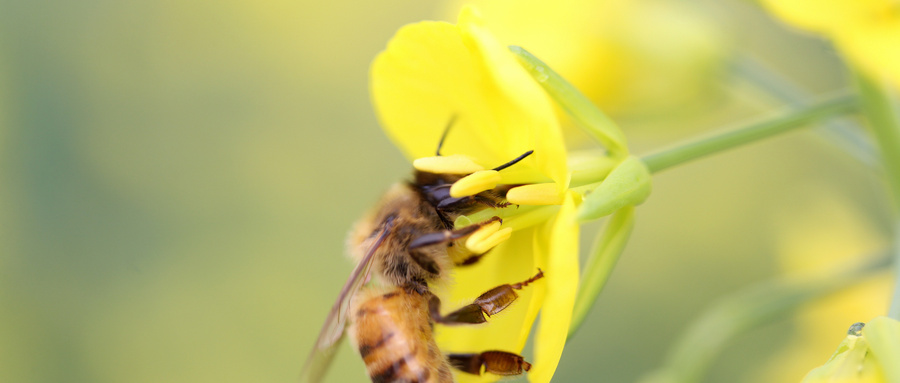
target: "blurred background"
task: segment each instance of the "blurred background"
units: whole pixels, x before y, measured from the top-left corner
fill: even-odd
[[[295,382],[327,312],[354,265],[344,255],[344,238],[351,224],[393,183],[409,175],[410,166],[381,132],[368,99],[367,66],[402,24],[428,19],[453,20],[462,2],[385,1],[78,1],[0,1],[0,382]],[[813,130],[793,133],[663,172],[654,179],[654,195],[638,210],[635,233],[610,282],[581,331],[565,350],[555,381],[633,382],[660,365],[671,343],[713,301],[754,283],[780,275],[834,269],[886,248],[887,207],[876,169],[866,163],[872,152]],[[568,77],[618,120],[628,136],[634,153],[646,154],[686,138],[788,111],[788,102],[775,96],[783,86],[796,87],[805,101],[849,87],[840,59],[828,43],[783,26],[750,1],[564,1],[552,8],[537,1],[497,1],[481,4],[488,25],[504,43],[522,45]],[[830,356],[850,325],[886,312],[890,276],[884,275],[736,339],[716,360],[707,382],[795,382]],[[329,377],[329,382],[366,381],[364,366],[345,344]],[[598,226],[584,228],[586,248]],[[587,144],[572,129],[572,147]]]

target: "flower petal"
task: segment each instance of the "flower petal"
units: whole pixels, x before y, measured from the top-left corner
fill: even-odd
[[[575,219],[575,205],[573,193],[569,192],[556,218],[540,229],[549,233],[538,233],[538,238],[549,238],[549,253],[536,254],[535,263],[545,270],[546,294],[536,335],[533,367],[529,374],[529,381],[534,382],[550,382],[560,360],[567,336],[572,316],[579,278],[578,253],[579,227]]]
[[[868,322],[862,330],[869,343],[870,351],[874,358],[880,366],[885,377],[888,382],[896,382],[900,381],[900,322],[888,317],[877,317]]]
[[[491,350],[499,350],[518,353],[523,349],[538,310],[542,302],[542,294],[544,283],[543,279],[535,282],[516,292],[519,297],[513,304],[501,312],[489,318],[488,323],[479,325],[435,326],[437,342],[444,353],[475,353]],[[533,239],[536,234],[537,228],[515,231],[511,237],[497,246],[474,265],[454,269],[454,284],[437,291],[442,300],[441,312],[445,314],[471,302],[481,294],[501,284],[521,282],[533,276],[537,271],[532,259],[526,255],[532,252]],[[485,382],[498,380],[499,376],[487,374],[480,377],[463,373],[456,373],[457,382]]]
[[[472,9],[466,7],[461,14],[459,27],[441,22],[424,22],[407,26],[398,31],[385,50],[375,60],[371,69],[371,89],[373,102],[384,129],[410,160],[433,155],[448,122],[453,121],[441,153],[467,155],[484,168],[492,168],[505,163],[532,149],[536,153],[501,173],[505,183],[538,182],[555,181],[562,189],[569,182],[562,136],[549,99],[535,82],[516,62],[511,53],[487,32]]]
[[[895,87],[900,89],[900,14],[889,17],[881,18],[863,19],[853,25],[841,30],[835,34],[835,42],[857,65],[877,79],[883,76]]]
[[[495,100],[502,101],[495,106],[502,123],[496,127],[506,140],[513,136],[521,141],[511,146],[522,148],[506,154],[511,157],[531,149],[535,151],[533,157],[539,170],[561,186],[561,190],[568,185],[568,176],[565,149],[561,132],[549,98],[525,70],[521,67],[512,53],[492,36],[482,24],[480,17],[472,7],[464,7],[460,16],[460,28],[466,41],[477,49],[472,53],[480,56],[484,68],[495,82],[496,90],[501,92]]]
[[[826,35],[834,40],[836,44],[854,64],[871,74],[876,78],[885,77],[896,87],[900,88],[900,16],[896,11],[896,2],[891,0],[763,0],[764,5],[772,12],[790,24]]]

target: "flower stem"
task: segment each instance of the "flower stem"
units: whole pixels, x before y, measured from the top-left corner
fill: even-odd
[[[733,62],[734,68],[739,77],[771,97],[780,104],[786,104],[795,108],[807,106],[810,94],[791,79],[774,71],[763,63],[750,55],[739,55]],[[876,149],[864,130],[858,128],[858,124],[836,119],[823,122],[819,130],[822,136],[830,143],[866,165],[875,167],[879,162]]]
[[[900,273],[900,121],[893,107],[889,91],[865,75],[857,73],[856,80],[863,103],[862,110],[868,121],[879,150],[890,197],[894,208],[895,234],[893,239],[894,247],[895,266]],[[900,277],[895,283],[895,289],[888,315],[892,318],[900,320]]]
[[[717,134],[679,145],[641,158],[652,174],[668,168],[708,155],[720,152],[805,126],[814,121],[831,116],[856,110],[859,103],[855,96],[839,96],[773,119],[749,125],[735,130]]]
[[[900,122],[893,108],[892,102],[888,91],[875,82],[863,75],[857,75],[857,81],[862,101],[862,110],[868,120],[876,142],[879,148],[889,190],[895,210],[895,217],[900,215]]]

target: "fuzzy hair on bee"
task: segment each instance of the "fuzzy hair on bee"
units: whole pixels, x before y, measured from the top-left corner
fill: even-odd
[[[355,225],[348,244],[349,252],[357,262],[361,261],[378,233],[383,222],[392,216],[393,228],[374,255],[373,266],[373,275],[384,279],[383,283],[393,286],[415,286],[420,290],[427,289],[426,281],[444,280],[452,265],[446,254],[446,250],[442,249],[438,246],[427,246],[407,251],[412,240],[424,233],[442,232],[449,229],[440,218],[437,212],[425,205],[420,195],[408,184],[401,183],[395,185],[385,194],[372,215],[372,220],[362,220]]]
[[[434,340],[427,299],[423,295],[400,288],[393,288],[385,291],[371,290],[361,293],[352,306],[353,319],[348,330],[352,340],[366,366],[368,374],[373,382],[386,382],[393,381],[449,383],[453,381],[449,363]]]

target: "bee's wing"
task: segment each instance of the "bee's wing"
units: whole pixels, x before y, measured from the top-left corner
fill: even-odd
[[[387,219],[378,237],[358,264],[343,287],[325,322],[314,347],[308,358],[301,372],[300,383],[317,383],[322,380],[336,353],[337,347],[342,339],[347,322],[350,301],[364,284],[368,278],[375,253],[388,235],[392,226],[392,219]]]

